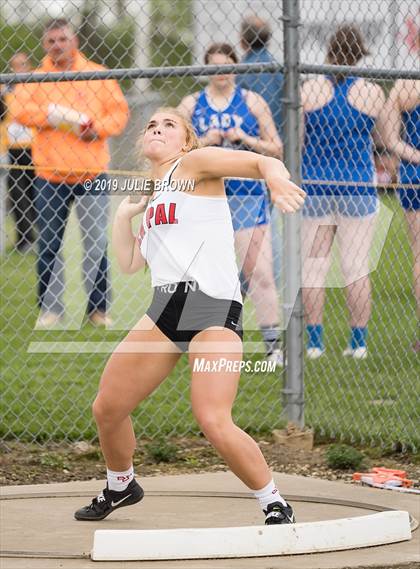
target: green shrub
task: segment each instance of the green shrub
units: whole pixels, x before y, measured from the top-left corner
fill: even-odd
[[[177,447],[173,444],[169,442],[163,437],[160,437],[145,446],[148,453],[153,459],[156,462],[165,462],[167,463],[176,461]]]
[[[42,453],[40,458],[39,463],[43,466],[56,469],[65,469],[70,468],[66,460],[62,455],[55,453],[46,453]]]
[[[360,451],[350,446],[343,444],[334,444],[327,449],[326,456],[326,460],[329,467],[333,469],[340,470],[352,469],[355,470],[360,467],[365,457]]]

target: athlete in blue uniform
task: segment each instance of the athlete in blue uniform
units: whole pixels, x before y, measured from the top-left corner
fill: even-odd
[[[351,334],[348,346],[342,354],[359,359],[367,357],[366,337],[367,325],[371,311],[371,287],[369,277],[369,250],[373,235],[375,215],[378,207],[378,203],[374,181],[374,167],[372,133],[376,119],[384,103],[384,96],[380,86],[352,77],[319,77],[304,83],[302,90],[302,99],[304,114],[304,142],[302,172],[305,190],[308,195],[303,212],[302,243],[304,257],[303,274],[303,295],[308,331],[307,356],[314,360],[325,352],[322,321],[325,295],[325,280],[331,264],[331,246],[337,234],[342,270],[346,287],[346,298],[350,316]],[[343,26],[335,34],[330,42],[327,59],[329,63],[341,65],[355,65],[366,52],[359,31],[351,26]]]
[[[224,109],[213,108],[205,89],[199,93],[191,119],[193,125],[197,134],[200,138],[205,136],[209,130],[214,128],[224,133],[239,128],[248,136],[256,138],[260,137],[260,131],[258,121],[247,106],[246,91],[236,87],[230,100]],[[226,180],[225,187],[232,216],[234,231],[250,228],[268,223],[269,200],[266,188],[262,182],[251,180]],[[244,149],[244,145],[239,139],[231,140],[227,137],[222,137],[220,146],[229,148]]]
[[[279,309],[273,274],[269,204],[269,198],[265,185],[261,182],[253,180],[227,180],[225,184],[235,235],[236,250],[242,271],[248,283],[248,292],[256,308],[256,317],[264,338],[268,359],[273,359],[280,366],[283,362],[282,353],[279,346]],[[207,88],[185,98],[179,108],[191,121],[202,144],[230,148],[252,150],[259,153],[275,157],[281,156],[282,146],[269,107],[262,97],[255,93],[236,86],[234,75],[211,77]],[[214,44],[206,52],[205,63],[218,64],[238,63],[237,57],[232,47],[228,44]]]
[[[392,151],[401,159],[399,176],[402,186],[399,190],[399,198],[406,218],[413,255],[413,273],[414,291],[417,307],[417,339],[414,344],[413,348],[415,352],[420,352],[420,81],[410,80],[397,80],[382,111],[380,123],[382,136],[388,148]],[[420,38],[419,40],[419,55],[420,53]]]

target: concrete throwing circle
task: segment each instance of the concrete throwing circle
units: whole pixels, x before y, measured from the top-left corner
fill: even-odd
[[[19,493],[2,496],[2,517],[8,521],[2,528],[2,557],[62,558],[89,558],[95,529],[105,530],[199,528],[261,525],[263,521],[262,514],[253,496],[249,493],[181,491],[172,492],[158,491],[148,491],[143,501],[131,507],[118,509],[106,519],[99,522],[80,522],[73,518],[74,511],[91,500],[92,492],[48,492],[36,494]],[[373,504],[295,495],[286,495],[287,500],[293,505],[298,522],[311,522],[361,516],[374,512],[394,511],[392,509]],[[418,522],[411,516],[410,523],[412,532],[417,528]]]

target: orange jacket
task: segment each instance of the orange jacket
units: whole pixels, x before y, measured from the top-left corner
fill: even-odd
[[[116,80],[96,80],[94,81],[81,81],[20,84],[15,88],[15,96],[11,102],[10,113],[15,119],[27,126],[37,127],[33,143],[33,160],[37,175],[52,182],[78,183],[94,177],[101,171],[107,169],[110,157],[106,138],[120,134],[127,124],[129,113],[128,105]],[[98,135],[97,139],[89,142],[81,140],[76,134],[55,129],[51,127],[48,121],[48,107],[50,103],[66,106],[87,115],[93,123],[93,127]],[[73,65],[70,71],[93,70],[104,70],[104,67],[86,59],[82,53],[76,51]],[[50,58],[46,56],[36,72],[50,72],[57,71]]]

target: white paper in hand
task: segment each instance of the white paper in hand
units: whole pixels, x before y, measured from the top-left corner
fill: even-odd
[[[80,136],[82,129],[88,125],[90,121],[89,117],[86,114],[65,106],[51,103],[48,107],[48,121],[51,126],[59,130],[66,132],[72,132],[78,136]]]

